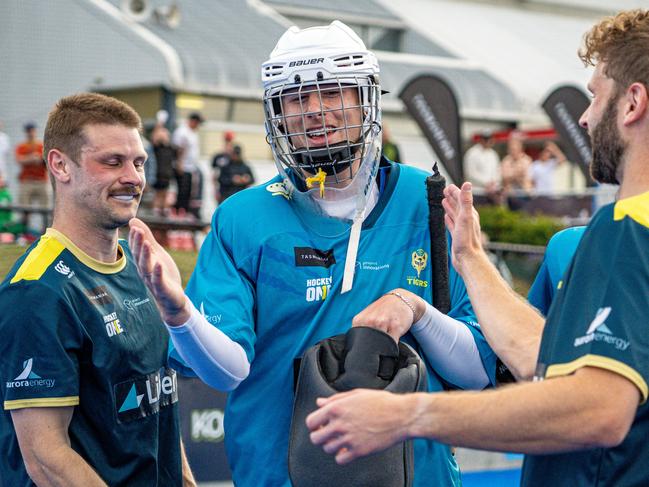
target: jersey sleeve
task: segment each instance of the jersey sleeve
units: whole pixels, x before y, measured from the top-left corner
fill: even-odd
[[[78,352],[83,344],[83,334],[78,321],[67,303],[47,287],[37,282],[22,281],[5,288],[0,297],[3,312],[0,317],[0,365],[1,387],[3,394],[3,408],[7,410],[35,407],[52,407],[73,406],[79,404],[79,373]]]
[[[649,336],[646,317],[649,291],[649,229],[626,217],[622,222],[611,223],[581,247],[566,278],[567,285],[559,310],[552,310],[549,318],[556,319],[556,330],[552,352],[546,362],[547,366],[546,377],[567,375],[586,365],[603,368],[622,375],[635,384],[641,392],[643,402],[647,400],[649,393],[647,382],[649,378]]]
[[[451,258],[449,254],[449,282],[451,302],[451,307],[448,315],[464,323],[472,334],[479,352],[482,363],[492,385],[496,385],[496,355],[488,344],[480,329],[476,316],[469,299],[465,285],[462,279],[450,263]],[[449,240],[449,250],[451,244]]]
[[[254,327],[255,297],[254,284],[248,272],[254,255],[246,255],[246,244],[235,237],[236,227],[228,216],[220,209],[230,205],[224,205],[215,212],[211,231],[206,238],[200,251],[196,266],[186,289],[187,296],[210,323],[242,346],[250,363],[254,358],[254,347],[256,340]],[[186,365],[170,341],[169,355],[172,366],[185,375],[196,375]],[[232,243],[236,241],[236,250]]]

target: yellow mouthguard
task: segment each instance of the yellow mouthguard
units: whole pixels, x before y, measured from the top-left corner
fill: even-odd
[[[313,187],[314,183],[319,183],[320,195],[321,198],[324,198],[325,194],[325,187],[326,173],[320,167],[317,172],[314,176],[306,178],[306,185],[309,189]]]

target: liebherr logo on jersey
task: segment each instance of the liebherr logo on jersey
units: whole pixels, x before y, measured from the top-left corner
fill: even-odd
[[[594,341],[603,342],[612,345],[618,350],[625,351],[629,346],[631,342],[615,336],[608,326],[606,325],[605,320],[608,318],[612,311],[612,307],[606,307],[602,308],[599,308],[594,319],[589,326],[585,335],[575,339],[574,344],[575,348]]]
[[[69,279],[73,277],[75,275],[74,271],[71,271],[70,267],[67,266],[61,259],[55,266],[55,270]]]
[[[115,402],[117,409],[117,416],[120,423],[128,422],[156,414],[163,408],[173,404],[178,400],[176,372],[172,369],[163,367],[159,371],[114,385]]]
[[[55,380],[53,379],[44,379],[33,371],[33,358],[30,358],[23,362],[23,370],[13,381],[9,381],[5,384],[7,388],[36,387],[45,387],[50,388],[54,386]]]
[[[307,279],[306,282],[306,301],[309,302],[324,301],[329,294],[331,288],[332,282],[332,277],[327,277],[323,278]]]

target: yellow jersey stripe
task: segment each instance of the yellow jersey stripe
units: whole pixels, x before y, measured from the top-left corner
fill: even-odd
[[[4,410],[10,410],[37,407],[54,407],[75,406],[79,404],[79,396],[70,396],[68,397],[58,397],[44,398],[24,399],[4,401]]]
[[[36,246],[28,255],[10,282],[12,284],[24,280],[36,280],[40,279],[47,269],[56,259],[65,248],[63,244],[51,237],[44,235]]]
[[[568,363],[560,364],[554,364],[549,366],[546,373],[546,378],[568,375],[585,366],[590,366],[605,369],[623,376],[637,386],[641,393],[642,398],[641,403],[646,402],[649,396],[649,388],[646,381],[637,371],[626,364],[611,358],[592,354],[588,354]]]
[[[626,216],[628,216],[640,224],[648,228],[649,228],[649,192],[646,192],[639,195],[623,199],[616,203],[614,209],[614,221],[622,220]]]

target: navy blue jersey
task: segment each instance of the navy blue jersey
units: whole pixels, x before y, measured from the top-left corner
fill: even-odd
[[[543,335],[537,368],[537,377],[548,379],[571,374],[582,367],[588,366],[606,369],[624,377],[636,385],[641,395],[641,401],[629,434],[619,446],[551,455],[529,455],[525,461],[522,484],[526,486],[649,486],[649,449],[646,444],[649,431],[649,410],[647,405],[649,372],[649,322],[646,315],[649,302],[649,192],[604,207],[595,215],[586,232],[551,306]]]
[[[430,242],[424,173],[411,167],[389,164],[382,169],[391,173],[374,209],[364,223],[361,234],[352,291],[340,294],[350,228],[337,232],[335,219],[299,212],[279,177],[266,184],[237,193],[220,206],[213,219],[212,230],[203,244],[195,271],[187,287],[189,297],[206,318],[244,348],[251,363],[250,375],[229,396],[225,419],[225,442],[236,485],[243,487],[290,487],[287,465],[288,440],[293,401],[294,363],[307,349],[321,340],[346,332],[354,316],[386,292],[398,287],[407,288],[431,302],[431,267],[428,257]],[[459,471],[447,445],[415,439],[415,487],[459,485]],[[487,373],[495,381],[495,357],[479,330],[464,284],[454,269],[450,268],[449,278],[451,302],[450,316],[464,322],[474,336]],[[429,367],[429,391],[441,391],[444,387],[444,379]],[[176,350],[171,349],[172,366],[191,374]],[[416,347],[416,343],[408,333],[404,340]]]
[[[113,264],[105,264],[92,259],[56,230],[50,229],[18,261],[0,286],[0,388],[3,410],[0,419],[0,485],[15,487],[33,485],[26,472],[11,419],[12,409],[73,406],[74,412],[69,428],[71,445],[110,486],[160,486],[181,485],[180,437],[178,423],[176,374],[167,365],[168,335],[152,297],[141,280],[124,243],[120,245],[121,258]]]

